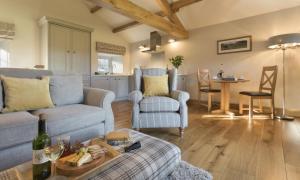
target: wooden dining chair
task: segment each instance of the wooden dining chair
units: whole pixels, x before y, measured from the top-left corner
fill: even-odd
[[[259,100],[259,106],[258,110],[263,113],[263,109],[261,100],[264,99],[270,99],[271,101],[271,108],[270,106],[271,112],[271,117],[273,120],[275,111],[274,108],[274,96],[276,84],[278,68],[277,66],[265,66],[267,67],[263,67],[263,68],[259,89],[260,90],[256,92],[250,91],[243,91],[238,94],[240,94],[239,113],[242,114],[244,110],[249,110],[249,119],[253,119],[253,110],[254,112],[253,102],[254,98]],[[243,97],[248,97],[249,103],[249,104],[248,108],[244,108],[243,105]]]
[[[212,107],[212,99],[214,95],[219,93],[222,91],[219,89],[215,89],[211,88],[210,74],[208,69],[204,69],[200,70],[199,67],[197,72],[198,86],[198,99],[201,105],[207,106],[208,108],[208,112],[210,112]],[[202,93],[206,93],[208,97],[208,101],[207,105],[202,103],[201,102],[201,97]]]

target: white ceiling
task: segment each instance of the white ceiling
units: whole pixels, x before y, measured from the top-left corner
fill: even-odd
[[[280,10],[293,7],[300,5],[300,0],[204,0],[183,8],[177,13],[185,27],[189,30],[210,25],[231,21],[248,17]],[[147,39],[149,38],[149,33],[155,29],[146,25],[140,25],[118,33],[129,42],[135,42]],[[104,20],[110,27],[114,28],[132,21],[132,20],[124,16],[103,8],[94,14]],[[152,12],[156,12],[160,10],[155,0],[130,0],[140,6]],[[168,1],[172,3],[172,0]]]

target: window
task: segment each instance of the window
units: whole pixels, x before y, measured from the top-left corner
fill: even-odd
[[[10,56],[8,48],[8,41],[10,40],[5,39],[1,39],[0,37],[0,67],[8,67],[9,65]]]
[[[97,61],[98,59],[98,72],[103,73],[109,73],[118,74],[123,73],[123,56],[119,55],[115,55],[109,54],[99,53],[98,56]]]

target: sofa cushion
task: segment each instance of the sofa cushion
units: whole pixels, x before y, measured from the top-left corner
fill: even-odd
[[[53,104],[50,96],[49,89],[49,77],[44,77],[41,79],[36,79],[20,78],[1,76],[2,81],[5,95],[5,107],[2,112],[22,111],[53,107]]]
[[[84,98],[83,91],[83,86],[82,77],[78,75],[55,75],[57,76],[52,76],[50,80],[50,94],[53,102],[56,106],[60,106],[65,105],[82,103]]]
[[[4,103],[3,100],[3,93],[2,82],[0,78],[0,113],[2,111]]]
[[[15,113],[10,113],[0,114],[0,149],[5,148],[19,144],[21,144],[27,142],[31,142],[36,135],[37,135],[38,127],[38,117],[31,114],[27,112],[13,112]]]
[[[178,111],[179,109],[179,102],[176,100],[169,97],[155,96],[151,97],[145,97],[140,103],[140,110],[143,112],[171,112]]]
[[[102,108],[80,104],[75,104],[71,105],[61,106],[49,109],[42,109],[31,112],[35,115],[44,114],[46,115],[47,129],[48,133],[50,136],[54,136],[70,132],[76,130],[92,126],[100,123],[104,121],[105,119],[105,112]]]

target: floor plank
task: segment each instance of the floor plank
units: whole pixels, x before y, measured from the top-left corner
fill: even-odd
[[[252,121],[248,121],[245,117],[225,118],[221,116],[214,116],[207,113],[207,109],[196,104],[193,104],[189,106],[189,127],[185,129],[184,138],[179,138],[179,132],[177,128],[151,129],[142,129],[141,131],[145,133],[171,142],[179,146],[182,152],[182,159],[194,165],[207,170],[213,174],[214,179],[221,180],[300,180],[300,120],[298,119],[292,122],[281,121],[268,119],[256,119]],[[122,128],[131,128],[131,122],[132,104],[127,101],[113,102],[113,109],[115,117],[115,126],[117,129]]]

